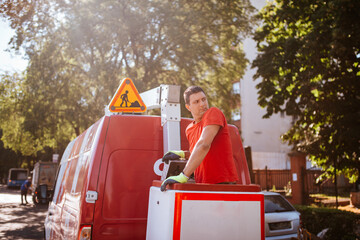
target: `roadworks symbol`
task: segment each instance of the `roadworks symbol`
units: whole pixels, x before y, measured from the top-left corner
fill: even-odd
[[[146,110],[146,106],[142,100],[135,86],[130,78],[126,78],[124,79],[123,79],[117,91],[113,97],[109,106],[110,113],[111,112],[145,112]]]

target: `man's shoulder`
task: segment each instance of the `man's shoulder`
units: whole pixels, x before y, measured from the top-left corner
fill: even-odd
[[[220,116],[224,116],[223,112],[219,109],[215,107],[210,107],[212,108],[209,108],[204,117],[212,116],[216,115]]]
[[[219,109],[215,107],[211,107],[204,115],[202,120],[202,124],[203,126],[212,125],[218,125],[222,127],[225,127],[227,123],[226,124],[226,119],[222,111]]]
[[[219,108],[215,107],[211,107],[207,110],[211,112],[216,112],[220,113],[224,114],[223,113]]]

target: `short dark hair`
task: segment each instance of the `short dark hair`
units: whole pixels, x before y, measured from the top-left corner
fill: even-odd
[[[190,95],[197,93],[202,92],[205,94],[204,90],[201,87],[197,86],[191,86],[187,88],[184,93],[184,97],[185,103],[189,105],[190,101]]]

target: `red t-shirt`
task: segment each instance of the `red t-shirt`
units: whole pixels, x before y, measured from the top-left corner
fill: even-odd
[[[210,183],[212,184],[226,182],[234,182],[238,180],[238,177],[233,157],[230,136],[225,116],[218,108],[212,107],[206,111],[202,118],[202,120],[198,123],[193,122],[189,124],[186,130],[186,135],[190,145],[190,151],[191,153],[200,137],[204,127],[210,125],[217,125],[221,126],[211,145],[210,149],[200,165],[195,171],[195,181],[198,183]]]

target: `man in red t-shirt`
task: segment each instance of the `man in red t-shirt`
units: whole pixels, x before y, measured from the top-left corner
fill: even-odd
[[[196,183],[234,183],[238,180],[238,176],[232,154],[232,150],[228,126],[224,114],[218,109],[213,107],[209,108],[205,93],[199,86],[191,86],[184,92],[184,96],[186,107],[191,113],[194,119],[189,125],[186,130],[186,135],[190,145],[190,153],[185,151],[170,151],[163,156],[163,161],[173,160],[174,159],[185,158],[189,159],[182,173],[177,176],[172,176],[168,178],[162,183],[161,190],[164,191],[167,185],[173,183],[186,183],[190,175],[194,173]]]

